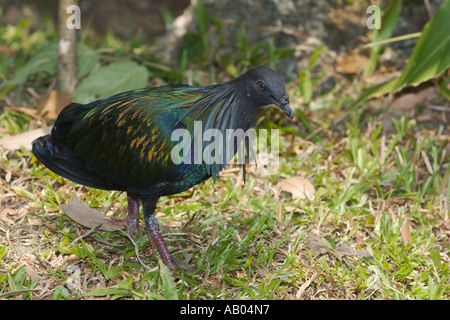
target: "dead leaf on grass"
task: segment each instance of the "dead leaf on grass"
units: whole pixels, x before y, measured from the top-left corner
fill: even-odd
[[[27,150],[31,150],[31,145],[32,141],[39,137],[51,133],[51,127],[44,127],[39,129],[31,130],[27,132],[13,136],[5,137],[0,140],[0,146],[2,146],[8,151],[14,151],[19,150],[23,145]]]
[[[308,287],[309,287],[312,282],[317,278],[317,272],[314,272],[314,273],[308,280],[303,283],[296,294],[296,299],[301,299],[303,294],[307,288]]]
[[[41,96],[38,102],[36,111],[40,116],[44,116],[55,120],[63,108],[71,102],[71,98],[67,95],[61,92],[53,90]]]
[[[307,248],[311,249],[314,257],[324,253],[330,253],[335,255],[339,259],[346,255],[366,257],[369,258],[373,258],[370,252],[366,249],[355,249],[349,246],[343,244],[334,249],[329,248],[323,241],[323,240],[319,235],[312,233],[308,243]]]
[[[402,241],[405,245],[408,244],[412,237],[411,235],[410,224],[409,220],[407,217],[403,222],[400,230],[401,236]]]
[[[331,249],[325,244],[320,236],[316,234],[312,233],[310,237],[309,241],[307,245],[307,248],[311,249],[314,257],[324,253],[331,252],[332,249]]]
[[[362,239],[362,235],[360,231],[358,230],[357,230],[354,235],[357,243],[361,246],[365,246],[368,244]],[[356,223],[352,218],[348,218],[350,224],[352,228],[354,228],[356,224]]]
[[[338,57],[336,65],[336,70],[341,73],[348,74],[358,73],[362,72],[365,68],[368,61],[367,57],[359,54],[354,51],[351,52],[343,56]]]
[[[14,225],[15,223],[15,221],[7,216],[10,215],[12,216],[16,214],[16,210],[9,208],[5,208],[0,211],[0,220],[1,220],[5,223],[9,225]]]
[[[339,258],[337,259],[341,259],[341,257],[347,255],[364,257],[369,258],[374,258],[371,254],[369,250],[365,249],[356,249],[352,247],[342,244],[335,249],[333,253]]]
[[[71,219],[85,227],[89,228],[93,228],[101,224],[98,230],[111,231],[116,231],[124,227],[121,225],[112,224],[104,214],[97,210],[91,208],[86,204],[80,202],[78,197],[74,195],[68,204],[64,204],[60,206],[64,213],[70,217]]]
[[[36,269],[29,265],[28,264],[25,268],[25,270],[26,274],[30,277],[32,281],[34,281],[40,278],[40,277]]]
[[[316,191],[314,187],[311,182],[304,178],[298,176],[282,180],[279,184],[279,190],[291,193],[293,198],[298,198],[308,200],[313,200],[315,195]]]
[[[421,89],[407,91],[397,94],[391,102],[390,105],[391,108],[400,111],[409,111],[413,109],[418,105],[423,103],[426,99],[430,97],[434,91],[434,87],[430,87],[419,90]]]
[[[3,44],[1,44],[0,47],[0,53],[10,56],[14,55],[15,51],[7,46]]]

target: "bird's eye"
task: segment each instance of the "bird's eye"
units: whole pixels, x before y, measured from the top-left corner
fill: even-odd
[[[260,90],[262,91],[266,90],[266,84],[264,82],[260,81],[259,80],[257,84],[259,89]]]

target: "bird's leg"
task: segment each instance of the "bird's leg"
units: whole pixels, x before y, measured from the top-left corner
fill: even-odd
[[[143,201],[144,215],[145,225],[152,242],[158,250],[162,258],[165,265],[174,270],[179,268],[172,257],[169,252],[162,236],[159,229],[159,225],[154,213],[156,206],[157,198]]]
[[[131,195],[127,194],[128,208],[128,213],[127,217],[125,221],[125,225],[126,225],[130,234],[135,235],[139,235],[140,233],[139,218],[140,218],[139,213],[139,209],[140,205],[139,200],[135,199]]]
[[[126,219],[112,219],[111,223],[124,225],[126,226],[129,233],[129,234],[134,235],[139,235],[141,229],[139,225],[139,210],[140,204],[139,200],[135,198],[131,195],[127,193],[128,209],[128,214]]]

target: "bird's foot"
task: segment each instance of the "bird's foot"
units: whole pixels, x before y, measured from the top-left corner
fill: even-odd
[[[130,214],[124,219],[116,219],[114,218],[110,219],[110,223],[117,225],[122,225],[126,226],[128,233],[133,236],[139,236],[141,232],[141,228],[139,224],[139,215]]]
[[[141,233],[141,228],[139,224],[139,218],[140,220],[139,212],[139,208],[140,204],[138,200],[131,196],[132,195],[127,194],[128,208],[128,215],[126,219],[111,219],[111,223],[118,225],[125,225],[129,234],[133,236],[139,236]]]
[[[170,254],[159,230],[157,231],[149,231],[147,227],[147,230],[150,236],[151,241],[153,246],[157,248],[157,249],[160,254],[163,261],[166,266],[173,270],[182,269],[184,269],[182,265]]]
[[[163,261],[166,266],[173,270],[181,269],[185,269],[190,270],[190,269],[171,255],[168,250],[164,240],[160,232],[158,223],[155,216],[151,215],[149,218],[145,218],[145,222],[146,228],[151,240],[153,247],[157,249],[160,254]]]

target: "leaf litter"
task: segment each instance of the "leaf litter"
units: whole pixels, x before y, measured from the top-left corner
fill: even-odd
[[[105,215],[99,211],[95,209],[91,208],[85,203],[81,203],[77,195],[74,195],[68,204],[62,204],[61,208],[67,216],[68,216],[73,220],[83,226],[87,228],[94,228],[98,226],[98,230],[109,231],[116,231],[123,228],[123,226],[111,223]]]
[[[311,232],[310,235],[309,241],[306,247],[312,250],[313,256],[316,257],[322,254],[329,253],[335,255],[340,261],[343,256],[357,256],[367,258],[374,258],[370,251],[366,249],[356,249],[347,245],[343,244],[339,245],[335,250],[326,245],[322,237],[315,232]]]

